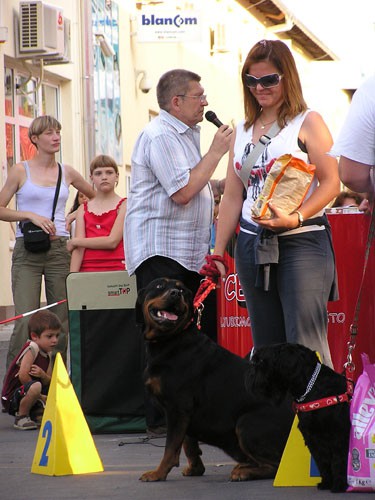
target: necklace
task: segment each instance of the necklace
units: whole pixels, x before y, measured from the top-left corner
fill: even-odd
[[[259,119],[261,124],[261,130],[265,129],[266,126],[271,124],[275,122],[276,121],[275,119],[269,122],[265,123],[262,120],[260,116],[259,115]]]

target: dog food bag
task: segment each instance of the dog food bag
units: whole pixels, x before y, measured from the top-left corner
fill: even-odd
[[[350,409],[351,427],[348,460],[348,491],[370,492],[375,491],[375,365],[370,363],[367,354],[362,354],[363,372],[358,379],[355,387]]]
[[[300,207],[307,193],[313,179],[315,170],[315,165],[304,163],[304,161],[289,154],[285,154],[276,159],[272,165],[264,184],[262,191],[253,205],[252,210],[252,216],[264,219],[271,219],[272,213],[267,203],[271,198],[275,205],[288,213],[292,212]]]

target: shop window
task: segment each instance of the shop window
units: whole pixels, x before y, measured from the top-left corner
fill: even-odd
[[[96,43],[94,43],[94,78],[95,140],[95,152],[110,151],[117,164],[122,164],[122,138],[121,115],[120,86],[120,77],[118,61],[119,39],[119,28],[118,21],[119,11],[117,2],[110,0],[93,0],[91,4],[92,18],[92,30]],[[113,50],[105,51],[97,41],[104,35]]]
[[[15,151],[14,125],[7,123],[5,124],[6,138],[6,147],[7,165],[8,169],[11,165],[15,163],[15,156],[14,149]]]
[[[13,116],[14,112],[13,89],[13,73],[10,69],[6,68],[5,73],[5,80],[4,84],[5,90],[5,115],[8,116]]]
[[[34,145],[31,142],[28,136],[28,127],[20,126],[19,128],[20,150],[20,161],[24,161],[33,158],[34,155],[36,150]]]
[[[17,107],[19,115],[27,117],[32,119],[36,117],[37,100],[36,85],[35,80],[29,77],[21,76],[16,79],[16,99]]]
[[[59,114],[58,111],[58,88],[47,85],[42,85],[41,90],[41,108],[42,114],[48,114],[57,118]]]
[[[37,79],[30,75],[27,76],[11,68],[6,68],[4,85],[5,89],[5,121],[7,165],[8,169],[14,164],[26,160],[31,159],[35,153],[35,148],[30,141],[28,135],[28,129],[32,120],[37,116],[44,114],[49,114],[59,118],[59,113],[58,100],[59,92],[58,87],[48,84],[37,84]]]

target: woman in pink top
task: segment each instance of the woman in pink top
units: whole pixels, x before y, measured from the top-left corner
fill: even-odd
[[[125,270],[125,260],[123,242],[123,228],[126,211],[126,199],[122,198],[115,193],[115,188],[118,182],[119,174],[117,163],[108,155],[99,155],[93,159],[90,165],[90,176],[97,194],[94,199],[90,200],[79,207],[77,211],[75,236],[67,244],[68,250],[72,252],[70,270],[72,272],[104,271]]]

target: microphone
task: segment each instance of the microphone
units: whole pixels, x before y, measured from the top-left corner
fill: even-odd
[[[217,126],[218,128],[224,124],[218,119],[218,118],[215,112],[211,111],[207,111],[205,114],[205,118],[210,122]]]

